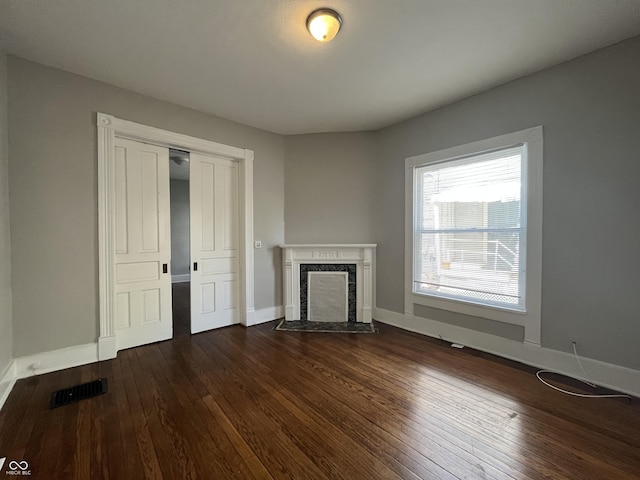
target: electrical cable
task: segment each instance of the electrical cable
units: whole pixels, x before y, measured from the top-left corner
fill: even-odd
[[[549,373],[566,376],[571,379],[579,381],[586,384],[591,385],[590,383],[556,372],[549,370],[539,370],[536,374],[537,378],[544,384],[549,387],[562,393],[578,397],[587,398],[632,398],[628,395],[624,394],[584,394],[568,391],[553,385],[544,380],[541,376],[542,373]]]
[[[584,394],[565,390],[549,383],[542,378],[540,374],[546,373],[550,373],[563,376],[580,382],[595,388],[598,386],[590,382],[572,377],[555,371],[542,369],[536,372],[536,377],[545,385],[564,394],[584,398],[626,398],[631,399],[631,396],[624,394]],[[574,354],[578,364],[585,378],[587,378],[587,375],[580,361],[576,348],[576,343],[572,342]]]
[[[583,374],[584,378],[587,378],[587,375],[584,369],[577,353],[576,344],[576,342],[572,342],[572,346],[574,354],[574,355],[581,370]],[[585,381],[582,382],[585,383],[589,385],[593,388],[596,388],[596,385],[592,383]]]

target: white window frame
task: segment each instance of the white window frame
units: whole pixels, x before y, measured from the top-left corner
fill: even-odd
[[[528,129],[405,159],[405,314],[413,316],[415,304],[446,310],[524,327],[524,343],[530,346],[540,347],[542,256],[542,211],[543,133],[542,125]],[[526,145],[526,170],[522,175],[522,181],[526,183],[526,207],[522,217],[526,222],[526,236],[523,240],[526,246],[525,263],[525,298],[524,311],[433,296],[413,292],[414,278],[414,236],[416,172],[417,168],[458,158],[513,146],[520,144]]]

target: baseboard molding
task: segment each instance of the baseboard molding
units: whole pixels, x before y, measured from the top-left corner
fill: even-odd
[[[2,408],[10,393],[17,379],[15,371],[15,360],[11,360],[11,361],[3,373],[0,377],[0,409]]]
[[[260,324],[272,321],[284,317],[284,306],[275,306],[261,309],[255,311],[255,315],[251,324],[247,324],[247,326],[251,326]]]
[[[171,284],[176,283],[189,282],[190,280],[190,274],[179,274],[175,275],[171,275]]]
[[[581,357],[582,364],[590,378],[584,378],[572,354],[551,349],[530,347],[522,343],[496,336],[436,321],[398,313],[378,308],[374,312],[374,320],[410,331],[436,338],[440,338],[532,366],[556,371],[577,378],[590,381],[607,388],[640,397],[640,371],[587,358]],[[92,343],[16,358],[12,361],[0,377],[0,409],[4,405],[17,379],[57,371],[98,361],[98,343]],[[250,326],[256,325],[284,317],[284,306],[274,306],[255,311]],[[39,367],[32,368],[33,364]]]
[[[20,379],[35,375],[38,375],[60,370],[96,362],[98,361],[98,348],[97,343],[89,344],[71,347],[58,350],[20,357],[14,359],[16,378]]]
[[[117,354],[117,340],[115,335],[99,337],[97,346],[98,350],[98,360],[101,361],[116,358]]]
[[[3,406],[17,380],[28,377],[52,372],[91,363],[98,362],[98,348],[97,343],[93,343],[68,348],[15,358],[8,367],[0,379],[0,409]]]
[[[377,308],[374,315],[374,320],[410,331],[436,338],[443,338],[453,343],[458,343],[478,350],[539,368],[552,370],[578,379],[587,380],[607,388],[640,397],[640,371],[583,357],[579,357],[589,378],[585,378],[580,369],[573,354],[541,347],[534,347],[515,341],[465,328],[407,314],[399,313]]]

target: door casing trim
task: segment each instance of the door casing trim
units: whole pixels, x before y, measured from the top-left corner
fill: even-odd
[[[98,230],[99,274],[99,308],[100,334],[98,340],[98,357],[100,361],[117,357],[117,349],[115,321],[114,255],[115,247],[115,163],[114,139],[117,137],[156,145],[229,158],[238,162],[239,185],[240,241],[239,257],[240,263],[240,323],[246,326],[254,324],[254,264],[253,241],[253,151],[209,141],[148,126],[117,118],[111,115],[98,112],[96,119],[97,124],[98,162]]]

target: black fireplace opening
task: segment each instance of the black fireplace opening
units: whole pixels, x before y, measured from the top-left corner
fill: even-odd
[[[308,272],[348,272],[348,322],[356,322],[356,264],[335,264],[300,264],[300,320],[308,320]]]

